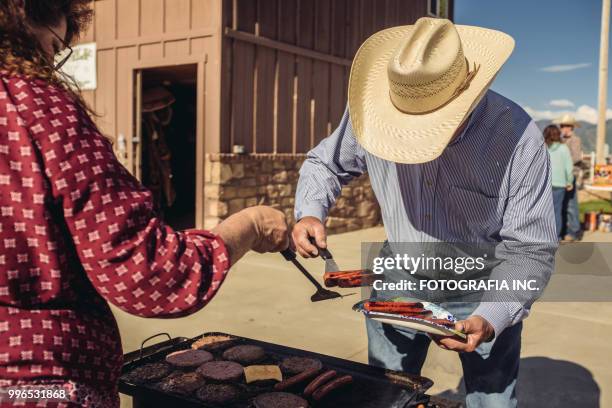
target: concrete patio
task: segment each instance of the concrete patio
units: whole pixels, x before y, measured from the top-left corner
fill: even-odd
[[[350,309],[357,296],[312,304],[308,299],[313,292],[312,285],[278,254],[261,254],[250,253],[233,268],[217,297],[205,309],[190,317],[173,320],[144,319],[135,317],[113,308],[122,334],[124,351],[136,350],[143,339],[160,332],[167,332],[174,336],[192,337],[205,332],[220,331],[314,351],[360,362],[367,362],[367,345],[363,317]],[[612,303],[542,303],[535,305],[524,327],[519,395],[520,405],[524,407],[612,407],[612,341]],[[455,353],[432,346],[423,373],[436,382],[431,393],[460,398],[461,368],[458,357]],[[383,241],[386,235],[381,227],[329,237],[329,245],[340,265],[347,269],[360,267],[360,243],[364,241]],[[308,269],[322,276],[323,266],[321,259],[303,261]],[[612,234],[590,234],[588,240],[610,241]],[[130,398],[122,398],[122,407],[131,407]],[[600,309],[596,317],[591,313],[594,307]]]

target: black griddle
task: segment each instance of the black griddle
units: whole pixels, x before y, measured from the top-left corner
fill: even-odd
[[[157,388],[156,384],[131,384],[125,375],[137,367],[150,363],[164,361],[167,354],[176,351],[190,348],[192,343],[203,336],[224,335],[233,337],[237,344],[249,344],[261,346],[267,352],[267,360],[258,364],[277,364],[285,357],[296,356],[316,358],[322,361],[325,368],[335,370],[341,374],[351,374],[355,383],[345,389],[336,391],[324,400],[311,407],[314,408],[339,408],[343,407],[360,408],[402,408],[415,407],[420,404],[427,405],[428,399],[423,393],[434,384],[430,379],[350,361],[329,356],[228,334],[215,332],[217,333],[207,333],[191,339],[181,337],[172,339],[167,333],[170,340],[126,354],[119,384],[119,392],[133,397],[134,408],[179,407],[183,408],[200,407],[218,408],[205,405],[194,396],[188,397],[166,393]],[[232,405],[232,408],[253,408],[252,399],[258,394],[272,391],[272,387],[253,386],[244,384],[244,388],[249,396],[248,400],[238,405]],[[220,353],[213,353],[218,360]]]

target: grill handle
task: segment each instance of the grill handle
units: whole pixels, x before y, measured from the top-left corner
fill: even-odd
[[[172,338],[169,333],[162,332],[149,337],[142,341],[139,354],[139,359],[143,358],[142,357],[143,351],[145,345],[148,341],[160,336],[167,336],[168,338],[168,340],[172,340]]]

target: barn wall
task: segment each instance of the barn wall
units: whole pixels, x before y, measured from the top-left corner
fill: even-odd
[[[187,64],[198,64],[198,107],[196,189],[196,226],[203,226],[205,217],[204,200],[204,165],[206,152],[218,152],[220,148],[220,128],[221,106],[219,102],[221,91],[221,0],[95,0],[95,15],[93,23],[80,42],[97,42],[97,72],[98,86],[95,91],[84,91],[84,97],[98,114],[96,121],[102,132],[116,142],[121,134],[125,139],[126,154],[121,154],[119,142],[114,145],[119,158],[128,169],[134,172],[138,161],[131,142],[135,135],[134,123],[136,116],[134,111],[135,99],[135,73],[138,69]]]
[[[205,87],[210,101],[205,101],[203,114],[206,119],[203,132],[207,135],[206,151],[218,150],[219,119],[220,115],[218,100],[220,92],[220,36],[221,0],[98,0],[94,2],[95,20],[81,42],[97,42],[98,88],[94,91],[84,91],[85,98],[100,116],[97,121],[102,131],[115,140],[120,133],[129,139],[133,131],[133,70],[138,67],[149,67],[188,63],[206,62]]]
[[[329,134],[337,125],[345,109],[347,85],[351,61],[359,46],[370,35],[387,27],[414,23],[418,18],[427,14],[427,0],[223,0],[223,22],[225,29],[223,52],[223,115],[221,133],[221,152],[231,152],[233,145],[243,145],[248,153],[304,153]]]
[[[204,120],[197,137],[204,137],[204,148],[198,152],[198,176],[204,179],[197,187],[198,212],[196,222],[198,226],[210,227],[241,208],[255,203],[273,205],[291,216],[297,171],[307,151],[330,133],[337,125],[345,108],[347,83],[351,61],[360,44],[373,33],[390,26],[412,23],[427,13],[427,0],[96,0],[95,5],[96,18],[83,42],[96,41],[98,48],[98,90],[85,93],[85,97],[100,115],[97,121],[103,132],[113,139],[122,134],[129,140],[133,132],[133,69],[196,62],[205,67],[200,73],[204,86],[199,96]],[[376,224],[381,217],[366,174],[347,187],[328,221],[329,232],[342,232]],[[234,145],[244,145],[247,155],[231,154]],[[236,169],[249,169],[241,177]],[[132,143],[128,143],[128,154],[131,158]],[[285,173],[288,180],[280,180]]]
[[[414,23],[418,18],[427,14],[427,0],[223,0],[222,81],[220,144],[221,154],[207,154],[206,159],[206,213],[205,226],[212,227],[221,220],[247,206],[258,204],[270,205],[284,212],[293,223],[294,198],[299,169],[307,151],[329,134],[338,124],[346,105],[348,76],[352,59],[361,43],[372,34],[386,27]],[[363,175],[343,188],[342,193],[326,222],[328,233],[344,232],[376,225],[380,222],[380,212],[367,175]],[[234,145],[243,145],[247,155],[231,154]]]
[[[102,130],[113,139],[120,133],[129,138],[132,132],[132,72],[134,66],[172,64],[187,60],[206,61],[206,152],[230,153],[234,144],[244,145],[249,153],[304,153],[328,134],[337,124],[345,108],[347,83],[351,60],[359,46],[367,37],[385,27],[412,23],[427,13],[427,0],[95,0],[95,21],[81,42],[98,42],[98,90],[84,92],[86,98],[100,115],[98,122]],[[278,48],[278,44],[298,47],[299,53],[291,49]],[[248,38],[235,38],[234,32],[249,34]],[[273,42],[261,45],[256,39]]]

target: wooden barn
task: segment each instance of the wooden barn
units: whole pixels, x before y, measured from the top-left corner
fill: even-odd
[[[94,84],[82,92],[99,116],[97,120],[102,131],[115,141],[117,155],[131,171],[155,192],[161,210],[170,224],[179,227],[210,227],[228,215],[244,207],[259,204],[273,205],[291,215],[298,170],[305,153],[333,130],[345,109],[347,80],[352,58],[361,43],[371,34],[386,27],[414,23],[420,16],[431,15],[452,18],[452,0],[96,0],[95,21],[79,46],[95,50],[93,64]],[[346,187],[328,222],[330,229],[337,232],[376,225],[380,216],[366,176]]]

